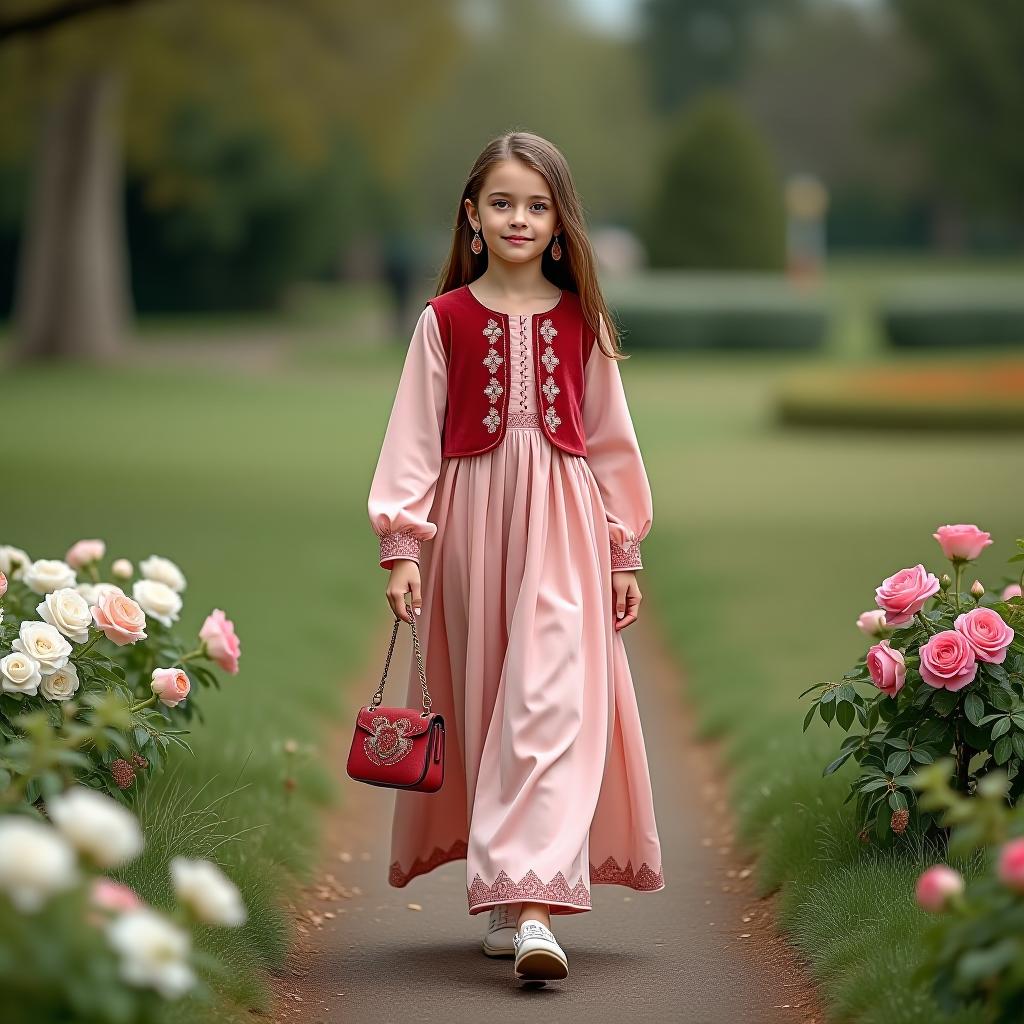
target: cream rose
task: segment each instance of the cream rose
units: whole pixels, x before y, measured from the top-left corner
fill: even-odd
[[[208,861],[174,857],[170,865],[172,881],[177,898],[203,923],[221,926],[239,926],[245,922],[247,914],[238,889],[232,881],[225,876],[217,866]]]
[[[123,558],[119,558],[113,562],[111,569],[111,573],[116,577],[124,579],[130,579],[134,573],[134,569],[130,560]]]
[[[166,1000],[180,997],[195,985],[197,978],[189,963],[191,944],[189,933],[152,908],[142,907],[119,915],[107,926],[106,933],[108,940],[120,957],[120,972],[123,979],[132,985],[155,988]]]
[[[176,592],[180,592],[186,589],[186,578],[178,566],[168,559],[154,555],[138,563],[140,574],[146,579],[162,583],[169,587]]]
[[[0,891],[4,891],[17,910],[23,913],[34,913],[42,907],[51,895],[74,886],[79,879],[74,851],[58,832],[48,825],[23,816],[7,815],[0,819]]]
[[[42,679],[39,663],[31,657],[19,652],[14,652],[0,660],[0,687],[5,692],[30,696],[36,695]]]
[[[32,563],[32,559],[24,550],[8,545],[0,545],[0,568],[11,580],[19,580],[23,578],[24,570]]]
[[[43,673],[54,672],[67,664],[73,649],[65,637],[50,623],[25,619],[21,624],[18,637],[12,642],[12,649],[27,655],[38,662]]]
[[[59,588],[75,586],[76,578],[75,570],[64,561],[52,559],[40,559],[31,563],[24,571],[23,579],[27,586],[36,593],[42,595],[49,593]]]
[[[169,628],[178,618],[182,605],[182,599],[176,591],[164,583],[149,579],[145,579],[134,582],[131,594],[147,614]]]
[[[141,854],[144,843],[143,834],[135,816],[126,808],[110,797],[91,789],[78,786],[47,800],[47,809],[56,827],[78,851],[88,857],[97,866],[104,869],[119,866]]]
[[[79,687],[80,682],[75,665],[69,661],[67,665],[53,673],[44,675],[39,686],[39,694],[50,701],[65,701],[71,699]]]
[[[74,643],[85,643],[88,638],[88,630],[92,623],[92,619],[88,601],[76,588],[60,588],[48,594],[35,608],[43,620],[53,626]]]

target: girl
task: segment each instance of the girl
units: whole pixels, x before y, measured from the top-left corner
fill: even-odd
[[[434,710],[445,716],[448,736],[445,782],[436,793],[396,790],[388,881],[396,888],[450,860],[465,858],[469,914],[491,910],[484,953],[515,956],[515,975],[522,978],[566,977],[568,960],[550,929],[551,916],[590,911],[593,882],[651,892],[665,888],[644,740],[621,631],[636,619],[642,598],[635,572],[642,567],[639,545],[652,527],[652,496],[622,387],[618,351],[569,167],[556,146],[532,133],[511,132],[489,143],[473,165],[457,214],[453,244],[435,297],[427,302],[413,332],[369,495],[368,513],[389,578],[386,597],[395,615],[410,622],[404,594],[410,594]],[[410,707],[422,699],[414,660],[407,685]]]

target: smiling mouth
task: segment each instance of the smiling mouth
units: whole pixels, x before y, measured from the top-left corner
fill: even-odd
[[[532,239],[522,236],[503,236],[508,240],[528,241]]]

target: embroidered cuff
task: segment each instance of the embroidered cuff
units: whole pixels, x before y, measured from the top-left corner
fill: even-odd
[[[382,568],[391,569],[395,558],[407,558],[419,562],[421,543],[420,539],[407,530],[397,532],[389,532],[379,535],[380,563]]]
[[[611,570],[633,570],[643,568],[638,542],[634,541],[622,546],[611,540]]]

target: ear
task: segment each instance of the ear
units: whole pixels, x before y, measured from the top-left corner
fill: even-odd
[[[464,202],[464,204],[471,227],[475,230],[479,231],[480,229],[479,219],[476,208],[471,199],[467,198]],[[473,224],[475,220],[477,223]]]

